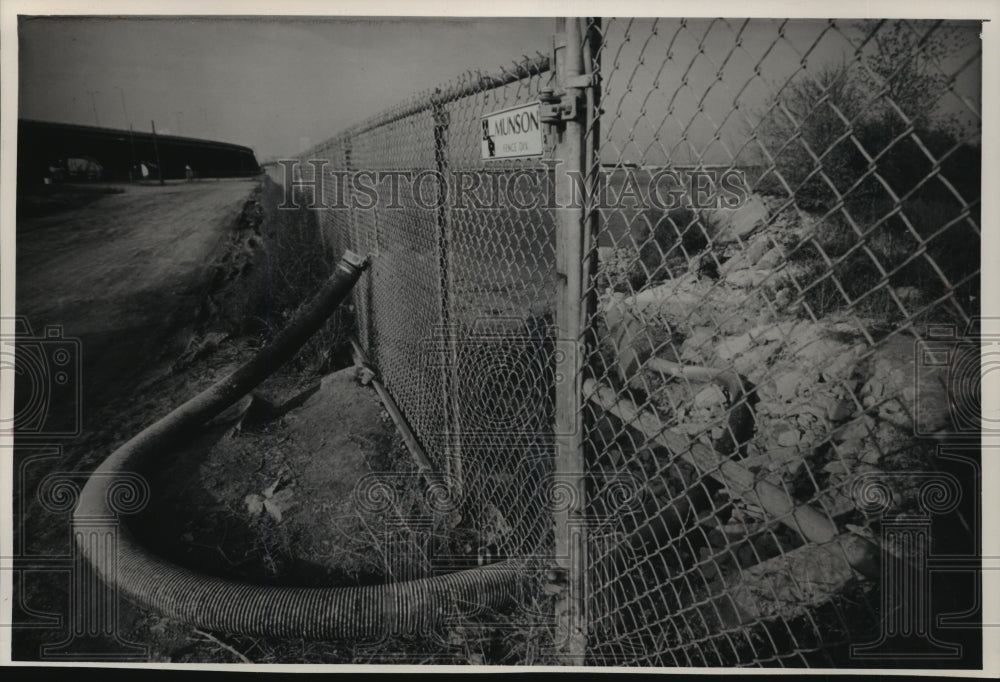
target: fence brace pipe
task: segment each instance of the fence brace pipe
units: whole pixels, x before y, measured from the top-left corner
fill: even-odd
[[[135,470],[148,461],[164,456],[190,432],[240,399],[290,358],[345,299],[369,263],[348,251],[316,295],[275,339],[241,368],[181,405],[118,448],[94,471],[81,491],[73,517],[74,528],[102,519],[119,525],[117,551],[110,556],[83,533],[74,533],[78,551],[104,581],[132,600],[194,626],[217,631],[250,635],[313,639],[373,639],[396,633],[427,633],[445,621],[509,603],[516,594],[522,572],[515,561],[409,581],[362,587],[279,587],[239,582],[198,573],[171,563],[138,544],[118,515],[135,509],[135,488],[121,485],[135,478]]]

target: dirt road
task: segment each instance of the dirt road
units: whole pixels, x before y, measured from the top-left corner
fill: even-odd
[[[192,320],[204,290],[207,270],[225,243],[227,233],[256,182],[252,180],[212,182],[169,184],[165,187],[123,185],[124,193],[107,195],[82,207],[18,221],[16,300],[17,315],[27,317],[36,335],[41,334],[45,325],[62,325],[64,335],[81,339],[83,429],[98,405],[184,340],[177,332]]]

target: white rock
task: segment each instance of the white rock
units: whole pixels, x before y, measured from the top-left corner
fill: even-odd
[[[695,395],[694,400],[695,406],[703,408],[726,404],[726,398],[721,388],[714,384],[709,384]]]
[[[823,471],[828,473],[846,475],[850,473],[849,467],[843,462],[838,459],[836,459],[829,462],[823,467]]]
[[[780,248],[774,247],[765,253],[756,263],[756,267],[762,269],[772,269],[777,267],[784,263],[787,258]]]
[[[895,414],[902,411],[903,407],[898,400],[890,399],[882,404],[879,409],[880,415],[884,416],[888,414]]]
[[[787,447],[795,446],[800,441],[800,433],[798,429],[792,428],[788,428],[788,430],[782,431],[778,434],[777,441],[780,446]]]
[[[864,395],[869,396],[876,400],[881,397],[884,391],[884,385],[881,380],[872,377],[862,389],[861,393]]]
[[[855,510],[855,503],[842,489],[825,492],[819,499],[820,504],[826,512],[835,518],[851,513]]]
[[[856,419],[847,423],[838,429],[833,434],[833,440],[838,443],[861,440],[869,436],[875,424],[874,419],[866,415],[860,419]]]
[[[829,361],[823,364],[821,373],[825,380],[831,383],[835,383],[851,375],[858,362],[858,358],[865,349],[865,345],[858,345],[842,352],[832,352]]]
[[[861,462],[871,465],[877,465],[881,458],[881,453],[875,448],[869,448],[864,451],[859,458]]]
[[[762,235],[762,238],[758,238],[754,239],[746,250],[746,259],[750,265],[757,265],[761,259],[769,250],[769,245],[765,236]]]
[[[723,275],[727,275],[731,272],[749,267],[752,265],[745,253],[739,253],[724,261],[719,268],[719,272]]]
[[[771,324],[759,325],[749,330],[749,335],[755,340],[762,340],[770,342],[777,342],[787,340],[795,327],[797,323],[795,321],[788,320]]]
[[[751,195],[747,203],[736,209],[716,209],[706,211],[708,228],[714,242],[721,244],[730,243],[747,237],[755,230],[766,222],[769,213],[762,199],[755,195]]]
[[[799,409],[799,415],[809,415],[815,420],[824,420],[826,417],[826,411],[820,405],[805,403]]]
[[[790,401],[798,395],[800,387],[807,383],[806,377],[803,373],[796,371],[791,371],[777,377],[775,381],[776,392],[779,399],[786,401]]]
[[[780,311],[788,306],[791,302],[793,298],[792,293],[787,289],[781,289],[775,293],[774,303],[775,307]]]
[[[711,354],[711,343],[715,333],[711,327],[695,327],[691,333],[681,346],[680,353],[682,359],[691,359],[700,360],[705,358]]]
[[[726,282],[732,286],[739,288],[757,288],[771,273],[767,270],[741,269],[730,273],[726,278]]]
[[[755,384],[760,384],[765,381],[769,371],[769,363],[771,359],[781,348],[775,343],[762,346],[755,346],[748,351],[733,359],[732,366],[738,372],[745,375]]]
[[[749,334],[745,333],[737,336],[728,336],[724,337],[719,341],[716,352],[717,355],[721,360],[726,361],[744,353],[752,346],[752,340]]]

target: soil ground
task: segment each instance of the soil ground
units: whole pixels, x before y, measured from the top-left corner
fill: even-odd
[[[409,458],[374,390],[357,382],[355,368],[346,368],[326,376],[286,402],[303,404],[287,411],[269,400],[245,401],[241,421],[208,428],[147,476],[155,483],[150,504],[130,526],[142,541],[192,569],[258,583],[304,586],[351,585],[382,582],[386,512],[363,493],[375,480],[374,472],[387,472]],[[403,485],[400,493],[417,488]]]
[[[229,230],[256,182],[251,180],[169,184],[165,187],[120,185],[121,193],[107,194],[80,207],[18,220],[16,314],[26,316],[36,335],[47,325],[61,325],[64,336],[80,339],[82,358],[82,422],[93,429],[96,410],[113,395],[134,385],[134,377],[184,346],[206,287],[206,275],[219,250],[226,247]]]
[[[37,556],[58,560],[71,554],[69,514],[39,502],[39,483],[56,472],[82,487],[88,472],[125,440],[244,362],[291,312],[273,307],[270,242],[291,217],[273,213],[273,184],[244,180],[170,184],[166,186],[62,187],[47,197],[23,196],[17,238],[17,314],[26,316],[37,337],[47,325],[60,325],[63,337],[80,339],[81,398],[52,402],[51,410],[81,410],[81,432],[73,438],[21,437],[15,442],[15,513],[22,529],[16,548],[28,567]],[[240,422],[205,428],[161,468],[146,473],[153,494],[147,509],[130,524],[161,553],[180,563],[233,578],[285,584],[350,584],[378,580],[377,528],[348,513],[354,484],[369,471],[405,467],[408,456],[371,386],[358,386],[351,368],[329,376],[318,389],[319,373],[331,369],[329,358],[300,356],[260,387],[257,399]],[[352,660],[353,648],[332,644],[317,648],[303,642],[240,641],[232,647],[224,634],[204,633],[119,599],[114,638],[78,639],[65,647],[68,659],[126,654],[137,660],[192,662]],[[69,612],[67,572],[26,570],[17,572],[13,658],[38,661],[42,646],[66,639]],[[263,328],[235,328],[220,319],[249,311],[247,299],[262,308]]]

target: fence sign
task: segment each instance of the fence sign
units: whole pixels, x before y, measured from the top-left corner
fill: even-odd
[[[487,114],[481,117],[481,158],[485,160],[493,159],[539,157],[543,155],[543,141],[540,120],[539,104],[535,102]]]

